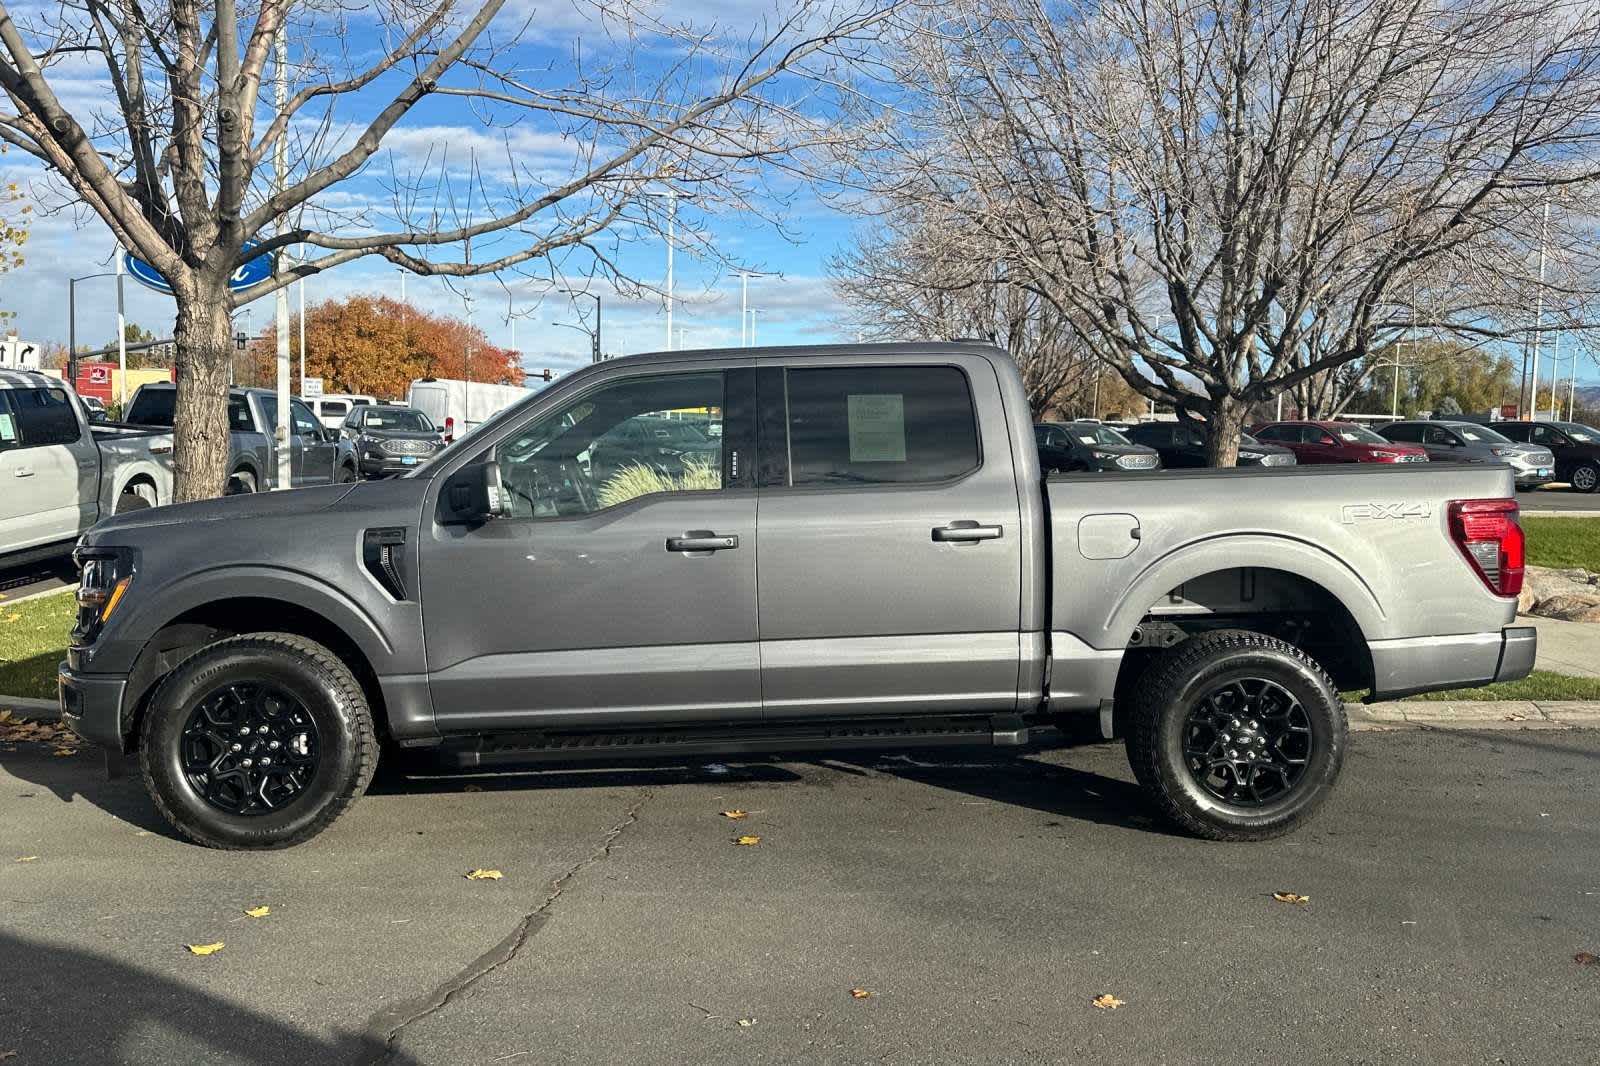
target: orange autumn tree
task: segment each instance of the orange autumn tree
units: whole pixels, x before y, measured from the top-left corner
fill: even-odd
[[[404,398],[411,382],[419,377],[464,378],[479,382],[520,385],[524,376],[515,352],[492,345],[482,330],[452,316],[431,314],[386,296],[359,294],[340,300],[328,300],[306,309],[306,374],[324,379],[324,392],[370,394],[386,400]],[[251,344],[246,367],[237,375],[241,383],[271,387],[276,381],[276,329],[270,326]],[[294,315],[290,325],[291,381],[298,387],[299,319]]]

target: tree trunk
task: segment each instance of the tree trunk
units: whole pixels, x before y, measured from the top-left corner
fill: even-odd
[[[1213,467],[1233,467],[1237,465],[1240,435],[1248,408],[1242,400],[1225,396],[1214,401],[1209,416],[1207,443],[1207,465]]]
[[[227,405],[233,347],[225,286],[200,283],[190,291],[177,293],[177,318],[175,335],[177,388],[174,429],[175,502],[189,502],[222,496],[225,488],[230,447]]]

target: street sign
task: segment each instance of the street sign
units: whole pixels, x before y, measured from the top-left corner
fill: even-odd
[[[242,291],[268,280],[273,274],[273,257],[270,253],[261,255],[249,260],[237,268],[229,280],[229,288],[233,291]],[[134,279],[152,290],[169,295],[173,292],[167,281],[154,266],[128,252],[124,252],[124,266]],[[244,246],[247,250],[255,246],[255,242],[249,242]]]
[[[22,340],[13,336],[0,339],[0,366],[16,369],[38,370],[40,366],[40,346],[35,343]]]
[[[324,392],[324,383],[322,377],[307,377],[302,380],[301,394],[302,398],[311,399],[322,397]]]

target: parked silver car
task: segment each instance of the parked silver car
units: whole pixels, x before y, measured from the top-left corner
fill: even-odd
[[[1467,421],[1412,421],[1394,422],[1378,429],[1378,433],[1391,441],[1422,444],[1432,461],[1477,462],[1504,463],[1512,467],[1517,489],[1531,489],[1553,480],[1555,463],[1553,452],[1542,446],[1515,442],[1487,426]]]

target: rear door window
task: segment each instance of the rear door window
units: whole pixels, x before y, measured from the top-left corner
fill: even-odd
[[[130,423],[148,426],[173,427],[174,416],[176,388],[144,388],[139,391],[132,404],[127,419]]]
[[[948,481],[977,469],[981,460],[974,402],[964,372],[949,366],[795,368],[786,372],[790,485],[906,484]]]
[[[0,452],[20,447],[20,438],[15,419],[7,398],[9,390],[0,390]]]
[[[11,415],[21,447],[25,448],[76,443],[80,435],[78,420],[66,392],[61,389],[32,388],[10,390]]]

